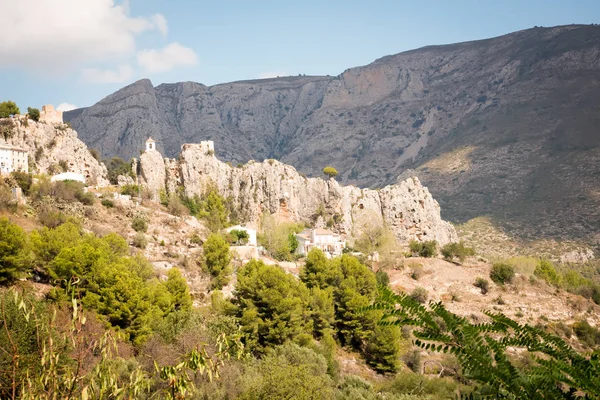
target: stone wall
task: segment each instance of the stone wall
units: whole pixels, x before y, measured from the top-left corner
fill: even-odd
[[[45,122],[51,124],[63,124],[63,112],[55,110],[54,105],[43,105],[40,114],[40,122]]]

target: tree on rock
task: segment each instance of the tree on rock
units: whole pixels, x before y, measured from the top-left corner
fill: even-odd
[[[20,114],[20,111],[18,107],[14,101],[6,101],[1,103],[0,104],[0,118],[7,118],[11,116],[9,115],[15,115]]]
[[[40,113],[39,109],[30,107],[28,107],[28,112],[29,118],[30,118],[35,121],[38,122],[40,118]]]
[[[338,171],[333,167],[332,166],[328,166],[323,169],[323,173],[330,178],[333,178],[338,175]]]

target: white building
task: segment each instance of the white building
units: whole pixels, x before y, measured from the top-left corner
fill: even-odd
[[[225,229],[227,233],[228,233],[234,230],[238,230],[247,232],[249,237],[248,242],[246,245],[251,246],[257,246],[257,231],[248,227],[240,225],[236,225]]]
[[[156,149],[156,144],[154,140],[150,137],[149,137],[146,142],[146,151],[155,151]]]
[[[71,172],[67,172],[59,174],[58,174],[51,177],[51,181],[53,182],[58,181],[77,181],[85,184],[86,181],[84,175],[82,174]]]
[[[296,235],[298,242],[298,246],[296,250],[296,254],[305,255],[313,248],[317,248],[324,252],[328,257],[333,257],[341,255],[343,250],[346,246],[346,241],[342,236],[326,229],[315,229],[311,230],[306,230]]]
[[[4,143],[0,143],[0,174],[9,174],[14,171],[28,172],[28,153],[26,149]]]

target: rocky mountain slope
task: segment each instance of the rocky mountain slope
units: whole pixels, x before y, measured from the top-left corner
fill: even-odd
[[[11,136],[5,141],[9,144],[21,147],[28,151],[30,169],[31,173],[41,173],[54,174],[62,172],[71,172],[82,174],[90,185],[108,185],[107,170],[104,164],[98,161],[92,154],[84,143],[78,138],[77,133],[66,124],[58,123],[38,122],[23,117],[12,120],[13,126]],[[66,166],[66,171],[61,169]]]
[[[149,80],[141,80],[113,94],[89,108],[65,114],[87,144],[106,155],[136,156],[148,135],[153,137],[167,156],[175,156],[181,144],[214,139],[218,157],[234,163],[275,158],[314,176],[328,163],[340,170],[340,181],[378,188],[396,181],[398,176],[417,175],[441,204],[445,218],[459,223],[484,214],[522,238],[552,237],[600,243],[600,189],[597,182],[600,171],[600,89],[600,26],[570,26],[535,28],[487,40],[441,46],[433,46],[381,58],[366,66],[350,69],[335,77],[291,77],[228,83],[210,87],[190,82],[153,86]]]
[[[293,167],[271,159],[261,163],[253,162],[234,167],[215,158],[213,143],[209,141],[198,144],[184,144],[178,160],[163,159],[159,152],[152,150],[143,152],[139,161],[141,182],[157,200],[161,191],[175,192],[181,186],[187,196],[202,195],[213,185],[231,202],[241,221],[258,226],[262,214],[275,214],[286,220],[319,223],[323,225],[327,222],[341,232],[356,237],[367,229],[370,233],[385,224],[403,243],[416,238],[423,241],[435,240],[442,245],[459,240],[454,227],[441,219],[439,205],[417,178],[411,178],[379,190],[361,189],[355,186],[343,186],[333,179],[307,178],[300,175]]]

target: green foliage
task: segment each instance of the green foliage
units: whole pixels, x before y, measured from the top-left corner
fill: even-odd
[[[46,178],[40,178],[37,184],[32,185],[30,189],[30,194],[32,199],[39,200],[46,196],[51,197],[62,202],[71,203],[77,201],[87,205],[93,204],[94,200],[94,196],[92,193],[86,192],[84,184],[80,182],[71,180],[51,182]]]
[[[299,243],[294,235],[303,229],[303,224],[284,222],[279,221],[274,215],[264,215],[261,220],[261,231],[258,235],[257,239],[260,245],[262,245],[271,256],[276,259],[282,261],[289,261],[293,259],[293,253],[296,249]]]
[[[23,251],[26,246],[27,237],[23,230],[17,225],[11,222],[6,218],[0,218],[0,284],[5,285],[21,277],[27,269],[23,259],[24,257]]]
[[[437,249],[438,245],[435,240],[422,242],[414,240],[411,240],[409,243],[410,250],[414,255],[428,258],[437,256]]]
[[[376,325],[372,334],[368,340],[364,353],[367,364],[380,373],[392,373],[397,371],[400,366],[400,355],[402,339],[400,328],[396,326],[384,326]]]
[[[481,277],[477,277],[474,283],[474,286],[479,288],[480,289],[482,294],[487,294],[489,290],[489,281]]]
[[[247,231],[234,229],[229,232],[230,238],[232,239],[229,241],[233,244],[238,245],[246,245],[248,242],[250,237]]]
[[[421,399],[450,399],[454,398],[459,385],[451,380],[442,378],[429,377],[412,372],[401,372],[392,381],[384,385],[383,389],[386,394],[405,395],[414,395],[414,400]],[[400,398],[405,400],[405,397]]]
[[[0,118],[7,118],[11,116],[11,115],[15,115],[20,114],[20,111],[18,107],[14,101],[5,101],[0,103]]]
[[[34,121],[39,121],[40,117],[40,113],[39,109],[30,107],[28,107],[27,112],[30,118]]]
[[[428,298],[428,293],[426,289],[422,287],[417,287],[411,292],[410,297],[419,303],[422,304],[426,303]]]
[[[237,283],[233,301],[237,308],[237,316],[248,343],[254,350],[262,353],[267,346],[280,345],[289,340],[294,340],[303,334],[312,334],[312,325],[308,303],[309,292],[305,285],[277,266],[269,266],[258,260],[252,260],[239,269],[237,275]]]
[[[229,211],[226,200],[219,193],[215,185],[209,185],[206,189],[202,197],[196,195],[193,197],[181,196],[182,204],[187,207],[191,215],[205,220],[207,226],[211,232],[215,233],[227,226],[229,219]]]
[[[534,271],[534,275],[539,278],[544,280],[550,284],[555,285],[559,285],[561,281],[561,276],[556,270],[552,262],[545,260],[540,260]]]
[[[140,194],[140,189],[138,185],[132,184],[129,184],[121,186],[120,190],[120,194],[124,195],[128,195],[132,197],[136,197]]]
[[[140,232],[137,232],[132,241],[132,245],[136,247],[141,249],[145,249],[147,247],[148,241],[144,233]]]
[[[229,282],[231,271],[231,265],[230,267],[231,258],[229,245],[227,242],[221,235],[213,233],[208,237],[203,246],[203,252],[201,260],[203,266],[212,277],[212,288],[220,289]]]
[[[511,283],[514,278],[515,274],[514,268],[510,265],[503,263],[495,263],[492,267],[490,274],[490,279],[497,284]]]
[[[519,324],[500,313],[484,312],[491,321],[475,324],[446,310],[442,303],[430,303],[428,308],[420,304],[404,293],[394,294],[390,289],[382,288],[377,302],[366,310],[384,312],[380,323],[384,326],[412,326],[416,345],[424,349],[454,354],[465,377],[477,384],[476,393],[494,398],[519,399],[523,398],[536,399],[573,399],[578,392],[591,398],[600,397],[600,354],[596,352],[588,355],[578,353],[560,338],[532,326]],[[525,367],[507,354],[508,348],[520,348],[526,351],[530,360]]]
[[[104,162],[107,168],[108,174],[108,178],[111,184],[115,185],[118,184],[118,176],[121,175],[126,176],[131,175],[132,171],[131,163],[127,162],[119,157],[114,157],[109,160]]]
[[[172,298],[173,309],[176,311],[190,311],[192,306],[192,301],[187,283],[180,270],[176,268],[171,268],[167,274],[167,278],[166,287]]]
[[[579,340],[585,345],[593,349],[600,346],[600,330],[591,326],[586,320],[582,320],[574,323],[573,326],[573,331]]]
[[[181,200],[177,195],[173,194],[171,194],[168,199],[167,210],[168,208],[169,213],[175,216],[179,216],[186,215],[188,211],[187,207],[183,204]]]
[[[328,166],[323,169],[323,173],[329,178],[333,178],[338,175],[338,171],[333,167],[332,166]]]
[[[309,400],[328,400],[333,398],[334,384],[327,372],[327,363],[324,357],[307,348],[289,343],[269,351],[262,359],[253,364],[243,382],[243,389],[239,399],[256,399],[273,400],[286,399]]]
[[[12,171],[11,176],[15,181],[17,184],[21,189],[23,194],[27,196],[31,187],[32,183],[32,176],[29,174],[25,172],[17,171]]]
[[[475,252],[473,248],[466,247],[462,241],[456,243],[449,243],[442,247],[441,252],[442,256],[447,260],[451,262],[456,258],[460,261],[463,262],[465,258],[469,256],[474,256]]]
[[[300,278],[309,289],[315,287],[323,289],[335,286],[341,279],[341,274],[338,268],[325,255],[320,249],[312,248],[307,255],[304,267],[300,271]]]
[[[112,200],[108,199],[102,199],[101,203],[104,207],[109,208],[113,208],[114,206],[114,202]]]
[[[131,226],[136,232],[140,232],[144,233],[147,232],[148,227],[148,223],[146,219],[143,216],[137,215],[133,218]]]
[[[378,286],[389,286],[390,279],[388,274],[383,270],[379,269],[375,274]]]
[[[0,120],[0,134],[5,141],[13,137],[15,133],[15,126],[14,122],[10,119],[2,119],[4,120]]]

